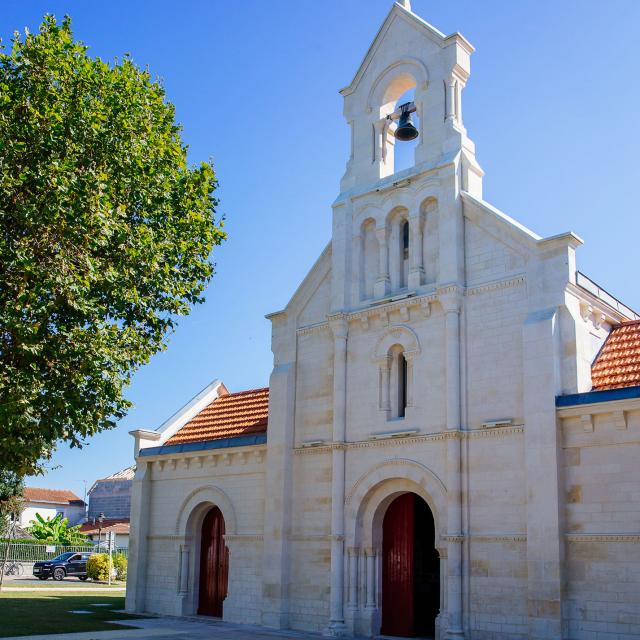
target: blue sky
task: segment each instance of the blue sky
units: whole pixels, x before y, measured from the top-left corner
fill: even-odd
[[[36,29],[44,12],[73,16],[75,34],[89,45],[92,53],[108,60],[126,52],[163,79],[170,100],[175,103],[193,163],[212,156],[220,179],[221,212],[226,215],[229,240],[216,254],[217,273],[208,290],[206,303],[181,322],[167,349],[137,374],[128,394],[135,407],[117,429],[98,435],[81,451],[61,447],[52,461],[53,468],[46,476],[28,480],[30,485],[72,489],[82,496],[84,486],[131,463],[133,445],[129,429],[156,427],[216,376],[234,391],[267,384],[271,366],[270,327],[263,315],[282,308],[330,238],[331,203],[337,194],[348,153],[348,134],[338,90],[350,81],[391,4],[391,0],[247,0],[243,2],[140,0],[97,2],[53,0],[5,0],[0,7],[0,33],[5,42],[14,29]],[[485,199],[543,236],[573,229],[586,241],[578,254],[578,267],[632,307],[640,308],[640,290],[637,283],[637,205],[640,91],[637,81],[636,29],[640,18],[640,3],[635,0],[540,0],[536,2],[413,0],[413,10],[446,34],[459,30],[475,45],[472,74],[463,97],[465,124],[477,147],[477,157],[485,171]]]

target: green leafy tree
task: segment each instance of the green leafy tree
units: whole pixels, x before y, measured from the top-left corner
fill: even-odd
[[[88,537],[79,531],[80,526],[68,527],[68,519],[61,514],[57,514],[54,518],[43,518],[40,514],[36,513],[36,519],[31,521],[31,525],[28,530],[35,539],[63,545],[77,545],[87,543]]]
[[[0,538],[11,537],[13,526],[18,520],[23,507],[23,503],[24,481],[15,473],[4,470],[0,470]]]
[[[86,45],[74,40],[69,17],[60,22],[47,15],[37,34],[14,35],[10,53],[0,48],[0,426],[0,467],[25,476],[38,470],[60,441],[79,447],[93,434],[113,426],[131,407],[123,392],[133,373],[163,347],[177,320],[203,299],[202,293],[213,272],[210,251],[225,239],[221,219],[216,218],[216,176],[210,163],[190,167],[172,106],[166,99],[163,87],[129,58],[110,63],[88,56]]]

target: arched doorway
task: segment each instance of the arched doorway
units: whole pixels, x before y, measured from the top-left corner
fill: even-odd
[[[405,493],[394,499],[388,507],[383,519],[382,592],[382,634],[398,636],[434,636],[435,619],[439,612],[440,566],[438,553],[434,546],[435,531],[433,514],[425,501],[415,493]]]
[[[224,600],[227,594],[229,559],[229,552],[224,542],[225,522],[222,513],[218,507],[213,507],[207,513],[202,524],[201,535],[200,558],[198,614],[218,617],[222,617]]]

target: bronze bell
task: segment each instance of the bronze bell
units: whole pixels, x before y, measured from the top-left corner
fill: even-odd
[[[402,141],[411,141],[418,137],[419,133],[412,121],[411,112],[409,109],[411,103],[401,105],[401,114],[399,119],[397,128],[394,133],[395,139]]]

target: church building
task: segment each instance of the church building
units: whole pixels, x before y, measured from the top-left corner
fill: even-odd
[[[583,242],[572,232],[542,238],[483,200],[483,173],[464,124],[462,102],[474,48],[459,32],[447,36],[413,13],[408,0],[394,3],[350,84],[341,90],[352,149],[333,209],[331,240],[284,309],[270,314],[274,365],[267,388],[234,392],[217,379],[157,430],[134,430],[136,472],[133,480],[127,610],[180,616],[203,615],[279,629],[307,630],[331,636],[413,636],[443,639],[640,639],[640,316],[577,270],[576,251]]]

